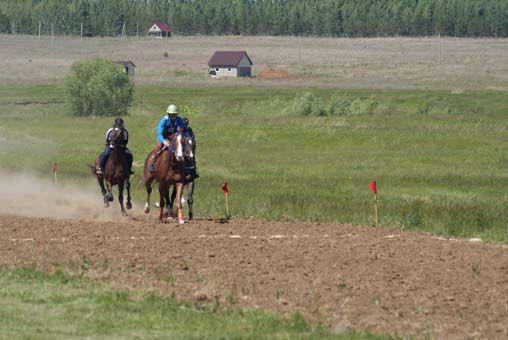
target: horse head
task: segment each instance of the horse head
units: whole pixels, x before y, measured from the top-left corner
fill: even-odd
[[[194,142],[192,136],[188,135],[182,137],[183,152],[183,156],[186,162],[191,162],[194,160],[194,147],[195,149]]]
[[[183,136],[179,133],[177,134],[176,134],[173,140],[173,149],[174,155],[176,162],[182,162],[184,161],[183,144]]]
[[[123,137],[124,129],[123,127],[119,127],[115,126],[112,131],[111,136],[111,142],[116,146],[120,145],[123,141]]]

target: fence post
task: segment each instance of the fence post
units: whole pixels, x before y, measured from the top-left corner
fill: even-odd
[[[39,41],[41,38],[41,21],[39,21],[38,34]]]

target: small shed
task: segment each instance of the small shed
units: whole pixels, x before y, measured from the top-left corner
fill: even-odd
[[[251,73],[252,61],[245,51],[216,51],[208,63],[209,68],[208,73],[213,77],[250,77]]]
[[[159,38],[170,37],[171,35],[171,31],[169,27],[166,23],[159,21],[153,23],[152,24],[148,31],[148,35],[151,37],[155,38]]]
[[[123,66],[126,73],[128,75],[133,77],[135,74],[135,69],[136,65],[131,61],[116,61],[116,63],[120,64]]]

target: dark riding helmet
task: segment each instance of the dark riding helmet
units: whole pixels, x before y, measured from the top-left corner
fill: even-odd
[[[124,126],[124,120],[121,118],[119,117],[115,119],[113,126],[116,127],[123,128]]]

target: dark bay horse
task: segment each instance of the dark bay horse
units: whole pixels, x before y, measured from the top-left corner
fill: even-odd
[[[126,211],[123,202],[123,196],[124,186],[127,190],[127,199],[126,208],[131,210],[132,206],[130,192],[130,183],[129,179],[130,175],[129,170],[126,165],[125,148],[121,147],[120,145],[122,138],[123,128],[115,127],[113,129],[111,137],[114,148],[110,153],[104,169],[103,174],[97,174],[97,170],[100,165],[99,158],[96,159],[95,166],[95,172],[104,200],[105,207],[109,207],[109,202],[113,201],[112,187],[117,184],[118,188],[118,198],[122,214],[126,216]]]
[[[169,204],[169,189],[173,184],[175,187],[176,207],[179,224],[184,224],[182,213],[182,206],[181,199],[186,175],[182,142],[182,136],[178,133],[172,140],[172,144],[170,148],[163,147],[159,150],[155,149],[146,157],[144,168],[144,181],[147,194],[147,198],[145,206],[145,213],[150,213],[150,197],[152,190],[152,183],[157,180],[159,187],[159,207],[160,211],[159,218],[162,222],[163,215],[163,211],[165,203]],[[153,158],[158,153],[158,157],[154,165],[155,169],[154,173],[150,172],[150,168]],[[168,211],[168,219],[175,215]]]

